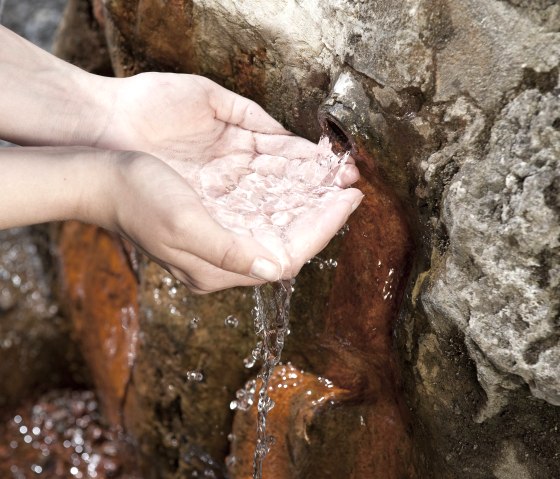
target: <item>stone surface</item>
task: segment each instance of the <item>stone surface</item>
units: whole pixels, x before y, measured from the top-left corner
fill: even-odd
[[[0,232],[0,376],[2,380],[0,391],[0,414],[3,415],[23,401],[52,387],[70,385],[76,380],[72,372],[72,364],[79,357],[70,340],[70,324],[60,315],[52,286],[52,266],[47,255],[48,239],[45,231],[37,228],[22,228]]]
[[[274,443],[265,459],[263,466],[263,477],[286,478],[307,477],[313,468],[308,462],[309,450],[322,446],[321,441],[327,434],[320,424],[326,415],[337,406],[338,401],[343,400],[347,392],[335,387],[330,381],[299,370],[289,363],[276,367],[270,379],[269,388],[269,396],[276,404],[267,417],[267,434],[274,438]],[[256,440],[257,415],[256,408],[252,407],[247,411],[237,411],[233,428],[231,452],[227,460],[230,477],[241,479],[253,479],[253,462]],[[333,457],[329,464],[321,463],[323,477],[345,477],[345,470],[353,461],[353,451],[342,449],[340,455]],[[258,380],[256,393],[262,384]]]
[[[50,479],[89,478],[106,479],[141,479],[132,455],[130,445],[122,441],[120,432],[107,426],[100,413],[98,403],[92,391],[82,391],[54,390],[33,401],[27,401],[12,412],[10,419],[0,423],[0,474],[5,478],[45,477]]]
[[[450,241],[449,253],[422,298],[429,314],[443,316],[463,332],[471,355],[477,359],[480,380],[488,397],[487,409],[482,415],[499,413],[503,394],[525,381],[534,395],[560,406],[560,346],[559,342],[560,277],[560,131],[552,125],[560,113],[560,100],[554,92],[541,93],[533,89],[523,92],[505,107],[493,125],[484,158],[467,160],[450,184],[447,192],[443,219]]]
[[[68,0],[53,44],[53,54],[85,70],[96,74],[112,76],[112,69],[106,44],[104,31],[100,22],[103,18],[99,10],[94,8],[87,2],[80,0]]]
[[[60,258],[61,296],[65,298],[64,307],[72,323],[72,334],[85,359],[101,402],[106,420],[114,427],[123,425],[122,410],[136,353],[138,338],[138,283],[130,265],[127,253],[120,238],[93,225],[86,225],[76,222],[65,222],[62,227],[58,241],[58,254]]]
[[[145,477],[181,478],[188,475],[201,477],[205,474],[218,478],[225,477],[224,458],[228,451],[227,437],[231,430],[232,414],[228,404],[235,398],[235,391],[243,385],[252,372],[243,365],[243,358],[247,357],[254,346],[253,328],[250,314],[252,307],[251,290],[238,288],[203,296],[192,295],[185,287],[154,263],[141,265],[142,284],[140,290],[140,331],[137,355],[125,409],[125,423],[128,431],[133,434],[143,455]],[[238,326],[233,328],[226,319],[233,315],[238,321]]]

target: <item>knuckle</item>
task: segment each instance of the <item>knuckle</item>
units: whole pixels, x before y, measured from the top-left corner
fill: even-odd
[[[242,251],[239,238],[232,236],[226,243],[221,254],[221,258],[218,265],[221,269],[230,271],[237,270],[239,267],[241,251]]]

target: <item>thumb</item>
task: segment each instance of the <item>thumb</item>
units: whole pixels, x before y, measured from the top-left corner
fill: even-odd
[[[188,231],[188,246],[182,248],[213,265],[221,269],[242,275],[249,276],[262,281],[276,281],[281,278],[283,269],[277,258],[266,248],[249,235],[245,236],[236,233],[223,227],[210,216],[201,203],[197,211],[191,211],[190,220],[187,224],[196,225],[196,227]]]

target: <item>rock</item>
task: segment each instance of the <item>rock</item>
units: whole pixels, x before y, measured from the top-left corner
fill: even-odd
[[[133,366],[135,361],[139,331],[138,316],[138,284],[129,262],[128,256],[120,238],[93,225],[86,225],[76,222],[65,222],[62,227],[58,241],[58,253],[60,257],[61,296],[65,298],[64,306],[72,322],[72,333],[86,361],[103,408],[106,420],[114,427],[123,425],[122,411]]]
[[[0,412],[4,413],[21,402],[52,387],[70,385],[77,380],[71,369],[79,370],[79,364],[72,365],[79,357],[70,340],[70,326],[67,320],[61,316],[54,294],[52,282],[52,261],[46,251],[48,241],[45,229],[33,228],[20,228],[0,232],[0,375],[4,384],[0,393]]]
[[[67,4],[54,41],[53,50],[55,55],[89,72],[102,75],[112,76],[112,68],[106,43],[104,31],[100,23],[103,19],[100,9],[93,7],[87,0],[69,0]],[[77,37],[81,41],[76,41]]]
[[[560,113],[560,100],[554,92],[543,93],[531,89],[523,92],[503,109],[492,129],[486,155],[479,160],[468,159],[450,184],[445,199],[443,222],[449,235],[450,246],[448,255],[423,296],[422,300],[430,315],[442,316],[464,333],[467,345],[477,360],[480,380],[488,396],[488,410],[480,414],[484,417],[500,412],[501,395],[511,388],[511,377],[520,378],[528,385],[534,395],[560,406],[560,349],[558,327],[560,303],[560,133],[553,125]],[[498,384],[489,384],[494,376],[502,376],[507,383],[497,392]],[[514,381],[516,387],[523,383]]]
[[[227,437],[231,430],[232,414],[228,404],[235,398],[235,391],[243,385],[252,371],[244,366],[243,359],[249,355],[255,344],[251,315],[252,303],[250,288],[238,288],[203,296],[193,295],[180,283],[154,263],[141,265],[139,342],[137,354],[124,412],[126,429],[135,437],[143,456],[143,464],[146,475],[158,473],[160,477],[178,478],[186,475],[211,474],[218,478],[225,477],[224,459],[228,449]],[[238,319],[238,326],[234,329],[224,323],[232,315]]]

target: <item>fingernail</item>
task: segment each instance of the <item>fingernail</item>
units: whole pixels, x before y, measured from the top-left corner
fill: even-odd
[[[277,281],[280,277],[281,270],[278,265],[264,258],[259,257],[254,260],[250,272],[250,276],[259,279],[272,282],[273,281]]]

